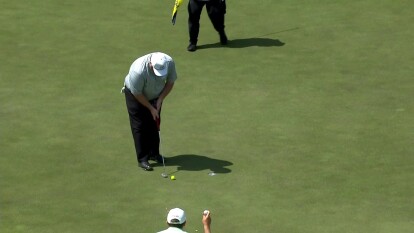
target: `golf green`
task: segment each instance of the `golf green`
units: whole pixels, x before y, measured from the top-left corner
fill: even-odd
[[[186,232],[202,232],[201,216],[205,208],[211,211],[213,232],[354,233],[410,233],[414,227],[413,182],[414,96],[414,56],[412,50],[414,4],[403,0],[328,1],[320,0],[313,1],[295,0],[227,1],[226,32],[230,40],[228,46],[221,46],[204,8],[202,16],[197,52],[188,52],[187,0],[179,9],[175,26],[171,25],[171,13],[174,1],[126,0],[114,1],[76,0],[0,1],[0,233],[55,233],[157,232],[166,228],[166,215],[169,209],[179,207],[187,212]],[[161,152],[167,157],[166,172],[176,180],[162,178],[163,165],[155,165],[153,172],[146,172],[138,168],[124,98],[119,92],[131,63],[138,57],[154,51],[163,51],[174,58],[179,78],[163,105],[161,133]]]

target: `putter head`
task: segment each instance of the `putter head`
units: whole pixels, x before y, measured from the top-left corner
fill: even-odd
[[[167,178],[169,176],[167,174],[163,173],[161,175],[163,178]]]

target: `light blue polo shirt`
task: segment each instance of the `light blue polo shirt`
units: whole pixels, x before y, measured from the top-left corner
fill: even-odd
[[[139,58],[134,61],[131,66],[128,74],[126,75],[124,85],[130,90],[132,94],[136,95],[143,94],[148,100],[152,100],[158,98],[164,88],[166,82],[174,83],[177,78],[177,75],[174,61],[168,54],[164,54],[167,59],[168,63],[168,72],[166,76],[160,77],[155,75],[153,71],[149,66],[150,61],[153,53],[150,53]]]

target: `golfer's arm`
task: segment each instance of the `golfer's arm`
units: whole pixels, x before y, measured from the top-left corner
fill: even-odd
[[[152,109],[150,108],[154,108],[153,107],[149,102],[146,97],[142,94],[137,94],[139,95],[134,95],[134,96],[139,103],[140,103],[150,110]]]
[[[210,226],[206,225],[204,225],[204,233],[211,233],[210,228]]]
[[[174,84],[174,82],[167,82],[164,88],[159,97],[159,100],[160,98],[162,102],[169,93],[170,93],[173,88]]]

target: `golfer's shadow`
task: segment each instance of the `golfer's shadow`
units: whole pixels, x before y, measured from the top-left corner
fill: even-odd
[[[229,173],[232,171],[226,167],[234,164],[228,161],[215,159],[204,156],[191,154],[185,154],[166,158],[166,166],[177,166],[177,171],[197,171],[208,170],[212,171],[216,173]]]
[[[244,39],[239,39],[229,40],[227,45],[221,45],[220,43],[206,44],[197,46],[197,49],[220,48],[218,47],[239,48],[243,48],[256,46],[259,47],[275,47],[273,46],[279,47],[284,45],[286,44],[278,39],[262,38],[246,38]]]

